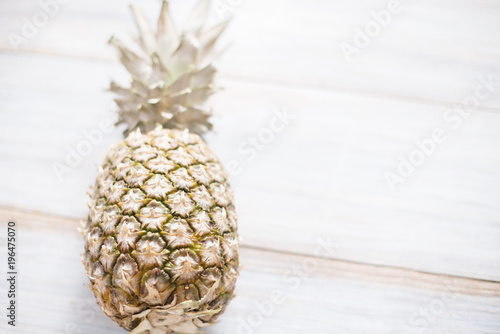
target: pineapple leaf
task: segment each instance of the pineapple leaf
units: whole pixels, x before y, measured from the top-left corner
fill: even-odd
[[[206,28],[210,4],[210,0],[200,0],[186,21],[182,33],[177,32],[170,14],[168,1],[163,0],[156,30],[139,8],[133,5],[131,7],[139,35],[136,41],[138,45],[132,49],[113,36],[109,42],[117,49],[121,62],[130,74],[132,79],[129,87],[123,87],[113,82],[108,89],[119,96],[116,100],[119,110],[119,122],[128,124],[125,135],[137,128],[144,133],[154,128],[158,124],[164,128],[177,129],[189,129],[201,134],[212,128],[212,124],[208,120],[212,111],[203,106],[206,101],[215,91],[214,81],[216,70],[212,62],[216,60],[220,53],[216,53],[216,42],[227,27],[229,21],[225,21],[214,26]]]
[[[184,31],[189,34],[193,34],[197,35],[205,25],[208,17],[210,1],[208,0],[200,0],[194,8],[184,25]]]
[[[135,21],[138,29],[140,33],[138,39],[139,43],[147,55],[151,55],[154,51],[156,46],[156,42],[152,27],[142,11],[135,5],[130,5],[131,9],[134,15]]]

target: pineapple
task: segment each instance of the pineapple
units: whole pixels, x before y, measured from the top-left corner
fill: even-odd
[[[86,245],[82,259],[90,281],[90,286],[103,312],[132,334],[187,333],[199,333],[199,328],[211,325],[224,310],[232,297],[238,272],[238,250],[237,219],[226,172],[200,136],[213,127],[208,120],[211,112],[202,105],[214,91],[213,81],[215,73],[213,62],[218,56],[214,51],[215,42],[227,25],[227,21],[205,30],[209,1],[201,0],[187,21],[182,33],[177,34],[169,14],[168,1],[163,1],[156,32],[138,8],[131,6],[140,33],[136,49],[129,47],[114,37],[109,42],[117,48],[122,63],[131,75],[130,87],[123,87],[112,81],[109,89],[117,95],[115,100],[119,108],[119,123],[126,123],[125,139],[110,150],[99,171],[95,186],[90,189],[89,215],[81,230]]]

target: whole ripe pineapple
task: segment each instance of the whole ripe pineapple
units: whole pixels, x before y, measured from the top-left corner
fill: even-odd
[[[115,101],[119,107],[120,123],[127,123],[126,138],[110,150],[99,171],[96,183],[90,192],[90,212],[82,230],[85,241],[85,251],[82,258],[90,280],[90,286],[102,310],[121,326],[134,333],[198,333],[200,328],[212,324],[223,311],[232,297],[238,272],[237,220],[227,177],[219,162],[199,135],[212,128],[209,122],[210,111],[202,107],[203,103],[214,91],[213,80],[216,71],[213,66],[215,42],[226,26],[226,22],[205,30],[209,1],[201,0],[191,14],[182,33],[177,35],[169,13],[167,0],[163,2],[156,32],[137,8],[132,8],[140,34],[136,51],[127,47],[115,38],[110,41],[119,51],[121,61],[131,75],[130,87],[123,87],[111,82],[110,90],[119,95]]]

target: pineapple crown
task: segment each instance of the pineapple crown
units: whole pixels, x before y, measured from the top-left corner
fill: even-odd
[[[205,101],[215,92],[214,81],[216,70],[213,63],[221,53],[215,50],[216,42],[228,24],[229,19],[212,27],[206,28],[210,0],[201,0],[194,8],[184,25],[182,31],[178,33],[170,15],[168,1],[163,0],[156,31],[140,9],[133,5],[131,7],[139,33],[136,46],[132,49],[113,36],[109,41],[118,51],[121,62],[131,75],[130,87],[123,87],[112,81],[109,90],[119,95],[114,99],[119,108],[119,119],[117,124],[127,123],[126,135],[137,129],[145,133],[160,125],[164,128],[177,129],[186,129],[202,135],[213,127],[208,118],[213,114],[210,109],[204,106]]]

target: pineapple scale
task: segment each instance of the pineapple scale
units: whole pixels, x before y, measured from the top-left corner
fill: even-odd
[[[159,127],[146,134],[135,131],[131,133],[120,143],[111,149],[99,171],[96,183],[90,192],[90,213],[82,231],[85,241],[85,251],[82,257],[90,282],[90,286],[102,310],[121,326],[136,333],[169,333],[175,331],[198,334],[198,328],[211,324],[223,311],[232,297],[238,272],[238,255],[237,218],[227,177],[218,160],[199,136],[186,130],[163,129]]]

